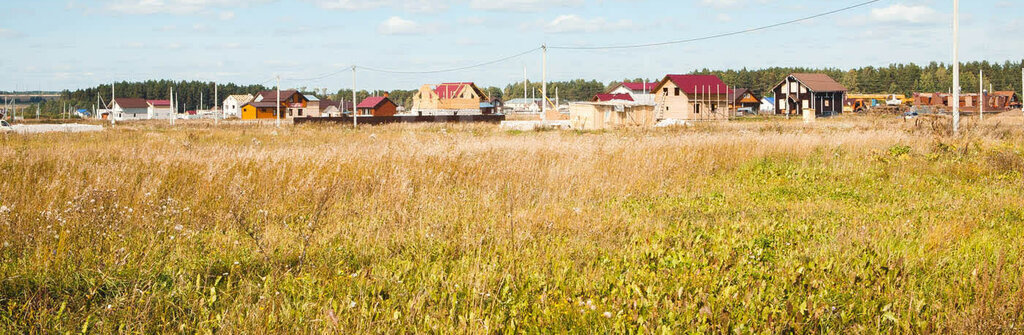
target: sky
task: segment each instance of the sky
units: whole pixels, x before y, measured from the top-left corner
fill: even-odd
[[[352,88],[351,65],[357,65],[356,88],[369,90],[414,89],[426,83],[473,81],[482,86],[501,86],[527,77],[532,81],[541,81],[542,55],[538,50],[483,67],[444,73],[382,73],[370,69],[418,72],[450,69],[490,62],[548,45],[547,80],[595,79],[605,82],[639,77],[655,78],[702,69],[752,69],[776,66],[827,67],[847,68],[905,63],[952,62],[952,0],[884,0],[842,13],[762,31],[688,43],[645,48],[610,50],[566,50],[553,47],[643,44],[695,38],[779,23],[846,7],[866,0],[36,0],[0,2],[0,90],[55,90],[91,87],[102,83],[156,79],[195,80],[273,85],[278,75],[284,88]],[[961,60],[1003,61],[1024,59],[1024,1],[1016,0],[961,0]]]

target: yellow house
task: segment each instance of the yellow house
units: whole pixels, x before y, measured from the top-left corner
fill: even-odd
[[[241,118],[244,120],[267,119],[275,119],[275,113],[277,110],[277,103],[270,101],[272,102],[251,102],[244,105],[241,109]],[[281,108],[281,115],[285,114],[287,108]]]
[[[435,87],[431,85],[423,85],[413,97],[413,103],[412,112],[430,114],[437,111],[479,111],[482,103],[488,102],[488,97],[481,89],[471,82],[466,82],[462,83],[445,83]]]

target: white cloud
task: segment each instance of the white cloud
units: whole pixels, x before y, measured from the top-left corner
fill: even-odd
[[[201,12],[209,8],[223,8],[246,7],[255,3],[265,3],[273,0],[110,0],[104,9],[117,13],[142,15],[149,14],[193,14]]]
[[[413,21],[404,19],[397,16],[393,16],[381,23],[378,27],[378,33],[386,35],[403,35],[420,34],[425,32],[421,25]]]
[[[915,24],[935,22],[937,20],[942,18],[936,10],[930,7],[922,5],[918,5],[910,6],[902,4],[895,4],[888,7],[871,9],[871,19],[879,22],[902,23],[910,23]]]
[[[470,7],[474,9],[500,11],[532,12],[541,10],[546,8],[560,6],[564,7],[575,6],[579,6],[584,4],[584,0],[470,0]]]
[[[21,33],[18,32],[10,29],[0,28],[0,37],[7,38],[11,38],[22,37]]]
[[[306,0],[312,2],[317,6],[324,9],[339,10],[362,10],[378,8],[389,4],[391,2],[387,0]]]
[[[562,15],[547,23],[544,26],[545,31],[552,33],[573,33],[584,32],[588,33],[620,29],[630,29],[634,26],[631,20],[621,20],[614,22],[609,22],[605,19],[601,17],[588,19],[573,14],[571,15]]]
[[[236,14],[232,11],[223,11],[219,16],[220,19],[223,20],[230,20],[235,18]]]

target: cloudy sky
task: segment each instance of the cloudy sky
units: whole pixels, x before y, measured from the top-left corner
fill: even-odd
[[[272,84],[274,75],[281,75],[283,87],[324,87],[332,89],[352,87],[349,65],[405,71],[429,71],[477,64],[524,52],[545,43],[551,46],[585,46],[648,43],[694,38],[778,23],[848,6],[863,0],[148,0],[37,0],[0,2],[0,74],[0,90],[51,90],[86,87],[117,80],[169,79]],[[549,50],[549,80],[594,79],[605,81],[688,72],[700,68],[731,69],[783,66],[832,67],[882,66],[895,62],[950,61],[952,0],[883,0],[857,10],[755,33],[690,43],[627,50]],[[1018,61],[1024,52],[1024,17],[1024,0],[962,0],[962,60]],[[532,81],[540,80],[541,53],[534,52],[486,67],[447,73],[393,74],[359,70],[359,89],[413,89],[424,83],[447,81],[474,81],[483,85],[500,85],[522,79],[525,66]]]

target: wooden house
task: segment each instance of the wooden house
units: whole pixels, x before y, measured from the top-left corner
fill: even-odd
[[[655,95],[656,113],[659,119],[688,120],[728,120],[728,86],[716,76],[710,75],[668,75],[652,89]]]
[[[358,116],[394,116],[397,111],[397,105],[392,102],[387,96],[372,96],[365,99],[357,105]]]
[[[794,73],[784,79],[772,89],[777,103],[777,114],[802,115],[805,111],[812,112],[816,116],[840,114],[843,110],[843,106],[846,99],[847,89],[827,75],[810,73]]]
[[[759,112],[761,107],[762,100],[757,94],[750,90],[745,88],[735,88],[728,93],[729,107],[730,110],[736,112],[738,115],[743,114],[754,114]]]
[[[657,121],[654,110],[654,106],[650,104],[645,104],[622,100],[614,100],[614,101],[570,103],[569,108],[569,120],[573,129],[582,130],[593,130],[638,127],[650,128],[654,127]]]
[[[412,113],[424,115],[441,114],[450,114],[458,112],[466,114],[479,113],[481,108],[481,104],[490,102],[487,96],[478,86],[471,82],[462,82],[460,83],[444,83],[436,86],[428,85],[423,85],[413,97]]]

